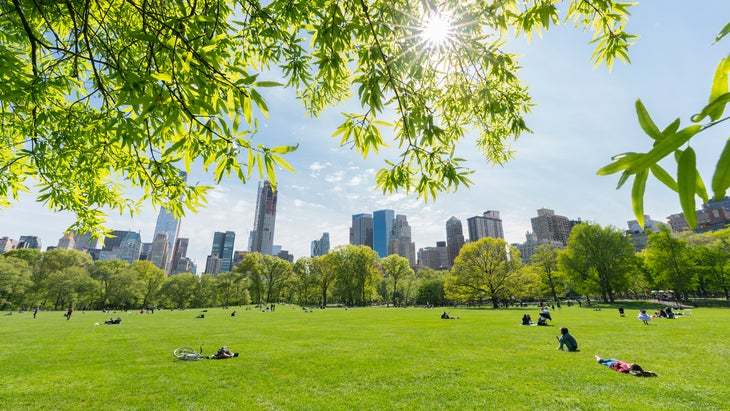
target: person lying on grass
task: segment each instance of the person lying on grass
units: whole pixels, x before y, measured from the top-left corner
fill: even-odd
[[[209,357],[211,359],[225,359],[229,358],[238,357],[239,353],[233,353],[225,346],[220,347],[217,352]]]
[[[624,362],[613,358],[605,359],[597,355],[595,357],[598,363],[609,367],[618,372],[631,374],[635,376],[650,377],[657,376],[657,374],[653,372],[643,370],[642,367],[637,364]]]

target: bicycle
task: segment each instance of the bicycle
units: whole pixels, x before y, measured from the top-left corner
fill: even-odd
[[[177,359],[184,360],[192,360],[207,359],[210,357],[202,355],[202,347],[200,347],[200,351],[196,352],[193,348],[185,346],[174,349],[173,354]]]

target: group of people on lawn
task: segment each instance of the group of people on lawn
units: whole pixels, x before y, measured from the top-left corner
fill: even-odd
[[[606,359],[596,355],[596,361],[600,364],[605,365],[618,372],[623,373],[627,373],[636,376],[656,376],[657,374],[649,371],[645,371],[642,367],[634,363],[630,363],[611,358]],[[561,327],[560,331],[561,335],[556,337],[559,344],[557,350],[573,352],[579,351],[577,341],[569,332],[568,327]],[[537,325],[546,326],[548,320],[553,321],[547,306],[542,306],[538,320]],[[521,325],[535,325],[532,320],[529,314],[523,314]],[[671,311],[671,307],[666,310],[660,310],[661,317],[669,318],[674,318],[674,314]],[[638,318],[648,324],[649,317],[645,310],[641,310]],[[667,312],[672,313],[670,317]]]

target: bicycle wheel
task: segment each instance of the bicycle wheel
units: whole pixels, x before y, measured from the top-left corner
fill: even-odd
[[[184,346],[177,348],[173,351],[173,354],[176,358],[184,360],[199,359],[199,355],[193,348]]]

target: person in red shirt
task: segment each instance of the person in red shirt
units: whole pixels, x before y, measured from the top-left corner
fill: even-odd
[[[628,373],[635,376],[657,376],[657,374],[652,372],[643,370],[643,368],[637,364],[624,362],[613,358],[606,359],[599,357],[601,356],[595,355],[596,359],[599,364],[605,365],[609,367],[618,372],[624,373]]]

